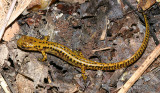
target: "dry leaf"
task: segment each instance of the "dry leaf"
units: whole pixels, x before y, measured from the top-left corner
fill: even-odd
[[[12,13],[8,23],[7,26],[11,24],[24,10],[29,4],[31,0],[17,0],[17,4],[14,9],[13,13]],[[4,24],[6,17],[7,13],[12,2],[11,1],[13,0],[1,0],[0,3],[0,11],[1,9],[0,14],[0,18],[1,24],[0,22],[0,27],[1,29]]]
[[[18,33],[20,28],[17,22],[14,23],[14,24],[5,31],[3,38],[4,41],[10,41],[14,36],[14,35]]]
[[[18,89],[18,92],[21,93],[33,93],[34,91],[34,83],[28,79],[23,76],[19,74],[16,76],[16,85]],[[24,82],[25,82],[25,83],[24,84]]]
[[[39,10],[43,10],[47,9],[48,6],[53,3],[57,1],[58,0],[32,0],[32,1],[27,8],[32,10],[35,11]]]
[[[138,9],[140,7],[144,10],[146,10],[152,6],[156,1],[157,0],[137,0],[138,2]]]

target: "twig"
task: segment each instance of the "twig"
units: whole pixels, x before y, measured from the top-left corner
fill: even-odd
[[[0,84],[5,92],[6,93],[11,93],[8,86],[6,82],[2,76],[0,72]]]
[[[107,16],[105,20],[106,20],[106,25],[103,31],[102,32],[102,36],[101,34],[100,40],[104,40],[106,36],[107,28],[108,30],[108,25],[110,22],[107,18]]]
[[[100,40],[104,40],[106,35],[107,29],[104,29],[102,32],[102,34],[100,38]]]
[[[92,50],[93,53],[99,51],[110,49],[113,47],[104,47],[106,48],[95,49],[97,50]]]
[[[0,41],[2,37],[4,33],[4,32],[9,20],[14,8],[15,4],[16,4],[16,0],[13,0],[13,1],[10,7],[5,20],[4,23],[4,24],[1,29],[0,32]]]
[[[11,93],[15,93],[15,91],[12,86],[11,83],[7,78],[3,71],[1,71],[1,74],[4,79],[6,82],[11,92]]]
[[[144,62],[136,71],[132,76],[124,85],[120,90],[118,93],[126,93],[129,89],[139,78],[143,73],[150,65],[160,54],[160,43],[152,52],[147,58]]]

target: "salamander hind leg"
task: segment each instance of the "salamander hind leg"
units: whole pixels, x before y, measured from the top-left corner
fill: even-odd
[[[85,73],[85,67],[83,65],[81,68],[82,77],[85,82],[87,78],[87,77]]]
[[[47,60],[47,56],[44,50],[41,51],[43,58],[41,59],[40,57],[38,60],[43,62]]]

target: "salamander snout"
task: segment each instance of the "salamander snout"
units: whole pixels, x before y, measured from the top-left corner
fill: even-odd
[[[27,36],[22,36],[21,38],[17,40],[17,46],[22,49],[27,50],[34,50],[33,47],[34,49],[34,44],[31,39],[33,39]]]

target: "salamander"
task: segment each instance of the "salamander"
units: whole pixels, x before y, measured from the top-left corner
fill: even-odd
[[[44,58],[40,61],[44,61],[48,58],[47,57],[46,53],[49,53],[54,55],[69,63],[74,66],[79,67],[81,70],[82,76],[85,81],[86,79],[85,71],[86,69],[95,70],[114,70],[129,66],[130,65],[138,60],[141,56],[145,50],[147,46],[149,39],[149,27],[147,17],[144,13],[145,24],[146,26],[146,30],[144,38],[142,43],[139,49],[129,58],[125,60],[119,62],[113,63],[103,63],[97,62],[87,59],[80,54],[82,53],[77,53],[74,51],[73,51],[67,47],[58,43],[54,42],[52,42],[48,41],[48,38],[46,37],[43,39],[38,39],[33,37],[27,36],[23,36],[19,39],[17,40],[17,44],[19,48],[25,50],[38,51],[42,53],[43,57]]]

